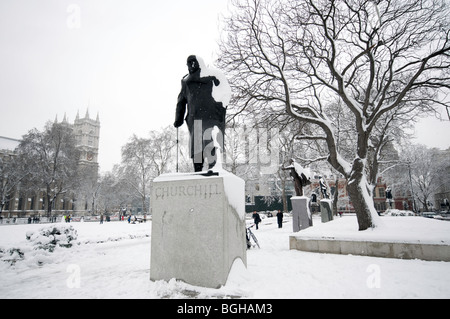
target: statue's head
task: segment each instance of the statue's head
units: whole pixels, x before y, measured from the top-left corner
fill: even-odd
[[[187,60],[187,64],[189,72],[189,74],[192,74],[200,70],[200,66],[199,61],[198,61],[196,56],[194,55],[190,55]]]

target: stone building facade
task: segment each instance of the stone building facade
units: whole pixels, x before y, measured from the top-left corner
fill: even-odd
[[[88,110],[82,119],[78,113],[73,123],[70,123],[65,116],[60,124],[67,125],[67,128],[73,130],[76,141],[76,146],[80,151],[80,156],[78,168],[88,170],[86,176],[95,181],[97,180],[99,167],[98,161],[100,130],[100,125],[99,114],[95,119],[91,119]],[[9,194],[5,195],[6,203],[3,209],[2,217],[17,217],[41,215],[45,215],[46,198],[44,190],[37,190],[32,193],[22,193],[19,186],[13,194]],[[88,209],[88,199],[83,194],[79,194],[75,189],[68,194],[59,195],[53,203],[52,211],[57,212],[63,212],[84,211]],[[20,145],[20,140],[0,136],[0,161],[13,160],[16,147]],[[55,124],[59,120],[55,117]],[[0,180],[5,179],[4,175]]]

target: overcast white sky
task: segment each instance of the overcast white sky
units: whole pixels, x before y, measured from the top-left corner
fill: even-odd
[[[186,58],[191,54],[196,54],[204,58],[206,63],[213,63],[217,53],[217,41],[220,35],[219,16],[227,11],[228,0],[175,0],[161,1],[139,0],[38,0],[1,0],[0,5],[0,135],[18,139],[32,128],[42,129],[48,120],[54,120],[55,116],[61,121],[65,114],[72,123],[78,111],[83,118],[88,107],[92,119],[99,113],[101,123],[99,159],[101,171],[107,171],[120,161],[121,148],[133,134],[144,137],[151,130],[173,125],[176,100],[180,87],[180,80],[187,73]],[[450,147],[450,122],[427,120],[416,127],[418,138],[416,142],[442,148]]]

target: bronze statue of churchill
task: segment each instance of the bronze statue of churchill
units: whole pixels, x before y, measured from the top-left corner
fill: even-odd
[[[194,55],[190,55],[187,60],[187,65],[189,74],[184,77],[181,82],[181,91],[178,96],[174,126],[178,128],[186,121],[190,135],[190,155],[193,160],[195,172],[202,171],[206,158],[208,163],[208,170],[215,166],[216,158],[216,146],[213,141],[212,131],[215,126],[219,129],[222,134],[217,140],[221,145],[220,146],[223,150],[223,140],[225,129],[225,121],[226,109],[222,102],[216,101],[213,97],[213,87],[221,85],[219,79],[215,76],[202,76],[202,68],[206,73],[206,68],[202,60]]]

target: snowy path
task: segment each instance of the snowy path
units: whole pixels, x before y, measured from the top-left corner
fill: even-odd
[[[248,251],[248,269],[234,268],[226,286],[216,290],[191,286],[174,280],[167,282],[153,282],[149,281],[150,253],[150,235],[151,223],[134,225],[123,222],[106,223],[102,225],[95,223],[72,223],[78,232],[80,244],[69,249],[57,248],[54,253],[40,254],[27,250],[24,259],[11,266],[4,262],[0,263],[0,298],[206,298],[228,298],[232,297],[257,298],[450,298],[450,263],[376,258],[370,257],[317,254],[290,250],[288,245],[292,227],[289,219],[282,229],[277,229],[276,218],[264,220],[259,230],[254,231],[262,248]],[[27,249],[25,234],[30,228],[39,229],[39,225],[0,226],[0,248],[21,247]],[[37,265],[38,260],[43,262],[42,266]]]

